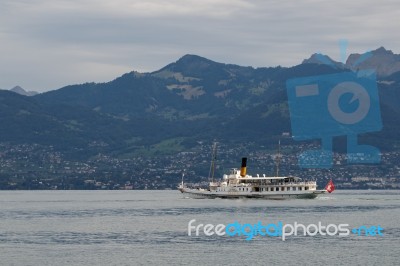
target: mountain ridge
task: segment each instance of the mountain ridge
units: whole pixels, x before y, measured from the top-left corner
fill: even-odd
[[[314,54],[301,64],[291,67],[268,67],[256,68],[216,62],[200,56],[188,54],[154,72],[142,73],[132,71],[105,83],[87,83],[67,86],[54,91],[46,92],[27,98],[16,98],[12,101],[28,102],[40,109],[34,112],[22,104],[8,105],[3,111],[3,122],[12,125],[12,130],[3,132],[2,137],[3,141],[44,143],[66,149],[87,147],[89,154],[100,151],[122,153],[171,138],[180,138],[191,140],[219,138],[231,141],[250,141],[256,139],[261,142],[274,141],[272,136],[278,137],[282,132],[290,132],[290,119],[288,111],[285,81],[289,78],[338,73],[342,71],[351,71],[344,64],[338,63],[330,58]],[[379,76],[378,84],[380,91],[381,103],[389,113],[384,114],[393,123],[398,120],[392,115],[400,112],[398,104],[400,74],[395,72],[388,76]],[[372,51],[372,56],[364,61],[365,65],[370,66],[371,62],[379,62],[379,56],[387,57],[394,54],[383,48]],[[93,141],[105,143],[102,147],[93,149],[90,145]],[[390,125],[388,131],[396,129],[395,125]],[[357,60],[354,55],[350,55],[351,61]],[[329,64],[320,63],[329,59]],[[8,95],[2,95],[5,102]]]
[[[313,54],[310,58],[303,60],[302,64],[322,64],[329,65],[333,67],[342,68],[354,71],[363,70],[369,70],[371,69],[375,71],[379,77],[387,77],[395,73],[400,71],[400,54],[395,54],[390,50],[386,50],[383,46],[374,50],[366,52],[362,54],[355,53],[348,56],[345,63],[338,62],[330,58],[329,56],[321,54]]]

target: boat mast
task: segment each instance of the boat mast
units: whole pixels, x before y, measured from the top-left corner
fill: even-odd
[[[217,149],[217,143],[215,142],[213,143],[212,152],[212,157],[210,169],[209,174],[209,179],[211,179],[211,182],[215,182],[214,181],[215,165]]]
[[[280,139],[278,143],[278,147],[277,162],[276,173],[276,177],[279,177],[279,172],[280,156]]]

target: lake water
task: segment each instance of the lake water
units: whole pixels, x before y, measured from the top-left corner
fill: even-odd
[[[399,265],[400,257],[400,191],[336,191],[313,200],[296,200],[274,201],[262,200],[190,199],[184,198],[178,191],[0,191],[0,265],[204,265],[386,265]],[[302,235],[290,236],[284,242],[280,237],[256,236],[251,241],[246,241],[244,236],[207,236],[203,233],[198,236],[188,236],[188,222],[193,219],[197,220],[194,224],[228,224],[234,222],[254,224],[258,222],[292,224],[296,222],[307,225],[312,224],[349,224],[349,229],[365,225],[369,227],[380,225],[383,229],[383,235],[370,236],[351,234],[347,236],[306,236]]]

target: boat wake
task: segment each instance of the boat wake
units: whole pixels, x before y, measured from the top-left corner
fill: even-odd
[[[324,196],[320,196],[315,199],[319,200],[335,200],[335,197]]]

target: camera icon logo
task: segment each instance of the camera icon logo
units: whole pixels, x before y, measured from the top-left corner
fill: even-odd
[[[307,168],[331,168],[333,161],[333,154],[332,145],[333,137],[340,136],[347,136],[347,163],[380,163],[380,150],[373,146],[358,144],[358,135],[363,133],[376,132],[382,130],[382,124],[379,103],[379,99],[375,71],[359,71],[289,79],[286,83],[293,138],[298,141],[321,139],[321,149],[304,151],[298,158],[300,167]]]

